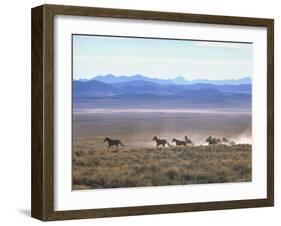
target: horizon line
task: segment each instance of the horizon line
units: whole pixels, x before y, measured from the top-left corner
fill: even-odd
[[[200,80],[217,81],[228,81],[232,80],[235,81],[243,79],[248,78],[251,80],[252,80],[252,76],[245,76],[238,78],[220,79],[213,79],[201,78],[189,80],[187,79],[183,76],[178,76],[168,79],[163,78],[163,79],[160,78],[150,77],[146,75],[139,74],[125,75],[117,75],[109,73],[110,74],[100,75],[96,75],[90,78],[74,78],[72,79],[77,81],[82,80],[93,80],[98,77],[101,77],[112,76],[116,78],[123,77],[131,78],[129,77],[139,76],[144,77],[150,79],[162,80],[167,81],[172,81],[177,79],[178,78],[183,79],[186,81],[195,81]]]

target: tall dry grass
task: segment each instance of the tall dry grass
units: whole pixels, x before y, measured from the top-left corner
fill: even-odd
[[[252,169],[251,170],[252,148],[250,144],[242,144],[231,146],[222,145],[206,146],[170,147],[162,148],[146,147],[136,146],[138,147],[127,146],[118,149],[96,148],[98,146],[92,145],[91,140],[85,139],[74,140],[73,165],[73,189],[115,188],[120,187],[132,187],[153,186],[176,185],[216,183],[237,182],[244,182],[251,181]]]

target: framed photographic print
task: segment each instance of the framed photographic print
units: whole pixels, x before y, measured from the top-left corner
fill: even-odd
[[[43,5],[32,9],[32,216],[45,221],[55,220],[89,218],[242,208],[273,206],[274,202],[274,34],[274,20],[267,19],[144,11],[52,5]]]

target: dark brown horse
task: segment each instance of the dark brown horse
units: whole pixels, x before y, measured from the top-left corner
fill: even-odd
[[[108,143],[108,148],[110,148],[110,147],[115,145],[116,147],[117,149],[119,144],[122,146],[124,146],[121,142],[120,140],[113,140],[107,137],[104,139],[105,140],[103,141]]]
[[[186,141],[176,140],[178,139],[173,138],[172,142],[175,142],[176,144],[176,146],[186,146],[187,145]]]
[[[218,138],[214,138],[211,136],[209,136],[206,140],[207,143],[209,143],[209,145],[221,144],[221,140]]]
[[[156,147],[160,146],[158,145],[163,145],[164,148],[166,144],[169,146],[171,145],[164,139],[159,139],[155,136],[152,140],[156,142]]]

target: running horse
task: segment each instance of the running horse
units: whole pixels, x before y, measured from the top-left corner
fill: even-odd
[[[152,140],[156,142],[156,147],[160,146],[158,145],[163,145],[164,148],[166,144],[169,146],[171,145],[164,139],[158,139],[155,135],[154,138]]]
[[[117,149],[119,144],[122,146],[124,146],[121,142],[120,140],[114,140],[107,137],[104,139],[105,140],[103,141],[108,143],[108,148],[110,148],[110,147],[115,145],[116,147]]]
[[[217,138],[213,138],[212,136],[209,136],[206,140],[207,143],[209,143],[209,145],[221,144],[221,139]]]
[[[176,146],[186,146],[187,145],[186,141],[182,141],[175,138],[173,138],[172,142],[175,142]]]

